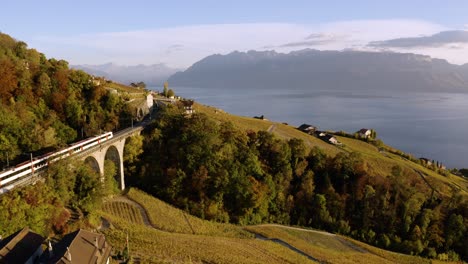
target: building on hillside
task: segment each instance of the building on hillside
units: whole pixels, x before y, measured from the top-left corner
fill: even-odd
[[[426,166],[430,166],[432,165],[432,161],[426,158],[422,158],[418,159],[420,160],[422,164]]]
[[[32,264],[37,262],[42,253],[42,244],[45,239],[40,235],[32,231],[27,227],[2,240],[0,240],[0,263],[23,263]]]
[[[194,113],[195,113],[195,111],[193,107],[194,103],[194,101],[192,100],[183,100],[179,101],[181,102],[185,111],[185,114],[190,115]]]
[[[111,247],[107,242],[104,235],[80,229],[63,237],[63,239],[53,245],[49,243],[48,249],[41,256],[39,263],[47,264],[51,263],[64,264],[78,263],[83,264],[108,264],[110,260]]]
[[[315,133],[316,137],[320,137],[319,138],[323,137],[327,135],[327,133],[323,131],[315,131]]]
[[[317,127],[307,124],[302,124],[302,125],[298,127],[298,131],[299,130],[306,133],[311,134],[315,133],[315,132],[317,129]]]
[[[332,135],[328,134],[320,138],[327,142],[334,145],[341,145],[341,143]]]
[[[372,132],[372,130],[364,128],[361,129],[357,132],[359,136],[359,137],[364,138],[369,138],[371,136]]]

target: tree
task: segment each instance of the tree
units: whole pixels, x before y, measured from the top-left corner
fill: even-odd
[[[168,81],[164,82],[163,95],[166,97],[168,97],[168,82],[166,82]]]
[[[143,136],[138,135],[134,135],[126,140],[126,142],[124,150],[125,175],[134,175],[137,170],[137,166],[139,161],[139,157],[143,152]]]
[[[13,62],[11,60],[7,59],[3,59],[1,60],[0,61],[0,96],[1,100],[5,103],[9,101],[9,100],[12,96],[12,92],[17,88],[17,80],[15,66]]]
[[[169,89],[167,93],[167,97],[170,97],[168,98],[175,96],[175,94],[173,90],[171,89]]]

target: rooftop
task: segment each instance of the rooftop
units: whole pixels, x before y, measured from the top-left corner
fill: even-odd
[[[32,231],[27,227],[26,227],[21,230],[15,233],[1,241],[0,242],[0,263],[25,263],[37,250],[45,240],[42,236]]]
[[[111,246],[106,241],[104,235],[80,229],[80,230],[68,234],[59,242],[52,246],[53,250],[52,256],[47,250],[43,255],[41,261],[43,263],[59,263],[66,264],[75,263],[86,264],[91,263],[95,264],[106,263],[111,251]]]

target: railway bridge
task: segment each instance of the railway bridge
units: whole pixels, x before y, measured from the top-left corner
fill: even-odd
[[[6,170],[0,172],[0,195],[9,191],[17,187],[28,185],[33,183],[40,179],[39,175],[46,169],[50,163],[69,157],[83,160],[102,176],[104,176],[105,164],[106,159],[112,161],[115,165],[117,172],[115,176],[121,190],[125,189],[125,185],[123,157],[125,144],[126,140],[133,135],[140,134],[148,121],[143,121],[134,126],[122,130],[115,133],[109,132],[77,142],[64,149],[35,158],[17,165]]]
[[[84,160],[88,164],[97,172],[102,176],[104,175],[104,165],[106,160],[111,160],[114,164],[117,171],[116,177],[118,181],[120,190],[124,190],[125,188],[123,156],[126,139],[134,135],[140,134],[143,129],[142,125],[131,128],[125,129],[113,134],[112,138],[102,143],[85,150],[74,155],[76,158]]]
[[[115,176],[121,190],[125,189],[124,166],[123,161],[125,143],[128,138],[141,132],[151,119],[151,113],[168,102],[159,102],[161,99],[155,99],[150,95],[146,100],[147,107],[149,112],[141,112],[139,118],[142,121],[130,127],[114,133],[109,132],[74,143],[64,149],[38,157],[33,159],[31,155],[31,161],[24,162],[0,172],[0,195],[9,191],[17,187],[28,185],[37,181],[41,177],[36,177],[43,172],[50,163],[62,159],[70,157],[83,160],[102,176],[104,176],[105,171],[105,160],[111,160],[115,165],[117,172]],[[169,103],[175,103],[172,99]],[[145,118],[149,113],[149,119]]]

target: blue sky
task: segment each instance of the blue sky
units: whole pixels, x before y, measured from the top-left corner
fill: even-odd
[[[366,43],[401,38],[430,36],[439,32],[468,29],[468,1],[437,1],[433,0],[391,1],[275,1],[216,1],[212,0],[186,1],[145,1],[141,0],[125,1],[73,1],[69,0],[55,1],[19,1],[2,2],[0,21],[0,31],[27,42],[30,47],[36,48],[51,57],[64,58],[75,64],[96,64],[110,62],[122,64],[141,64],[164,63],[176,67],[185,67],[211,53],[226,53],[233,50],[272,49],[282,52],[303,48],[332,49],[358,49],[369,48]],[[395,49],[391,50],[421,53],[443,58],[455,63],[467,63],[468,57],[464,43],[457,42],[455,46],[434,47]],[[320,41],[305,45],[304,40],[313,35]],[[304,45],[285,46],[289,43],[303,43]],[[466,62],[459,52],[467,55]]]

